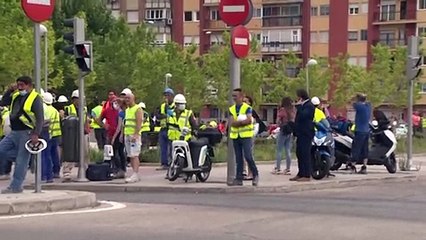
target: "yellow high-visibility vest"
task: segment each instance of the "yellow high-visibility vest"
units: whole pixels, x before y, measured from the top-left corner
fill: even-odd
[[[139,105],[136,104],[132,107],[126,108],[125,115],[124,134],[127,135],[131,135],[135,134],[136,128],[136,115],[138,110],[141,109]]]
[[[426,119],[424,116],[422,119],[422,128],[425,129],[426,129]]]
[[[150,120],[149,113],[145,111],[144,112],[144,121],[142,125],[141,132],[150,132]]]
[[[179,140],[181,135],[181,131],[184,127],[188,127],[189,128],[189,132],[185,137],[184,141],[189,141],[191,138],[191,128],[190,121],[189,119],[192,114],[192,110],[184,110],[179,117],[179,119],[176,118],[176,114],[174,111],[173,116],[168,117],[168,138],[170,141]]]
[[[2,125],[1,123],[0,130],[0,137],[3,137],[5,135],[4,132],[3,127],[4,129],[5,122],[8,116],[9,116],[9,112],[7,108],[4,108],[2,112],[1,113]]]
[[[33,89],[29,94],[23,106],[23,110],[25,114],[21,114],[19,118],[22,123],[28,127],[34,130],[36,122],[35,115],[32,111],[31,109],[35,99],[40,95]],[[19,95],[19,91],[16,91],[12,96],[12,100],[10,109],[13,109],[13,105],[14,101]]]
[[[319,123],[321,120],[326,119],[326,115],[325,114],[321,109],[317,108],[315,108],[314,117],[313,121],[316,123]]]
[[[49,133],[52,138],[54,137],[58,137],[62,135],[61,128],[60,115],[58,111],[52,105],[48,105],[46,110],[47,110],[49,116],[50,122],[49,129]]]
[[[254,125],[252,120],[252,123],[245,126],[239,127],[232,127],[231,125],[230,137],[231,139],[244,138],[252,138],[254,135]],[[239,113],[237,113],[236,109],[236,105],[234,105],[229,108],[230,113],[233,117],[234,121],[238,121],[237,120]],[[239,110],[239,112],[241,112],[245,113],[250,107],[247,103],[243,103]]]
[[[102,105],[100,105],[96,106],[96,107],[92,109],[93,114],[95,115],[93,117],[92,115],[92,120],[90,126],[94,129],[98,129],[102,128],[96,121],[96,117],[97,119],[100,115],[102,111]]]
[[[160,108],[160,114],[165,115],[167,114],[166,103],[163,103]],[[167,127],[167,121],[168,117],[165,118],[160,120],[160,124],[161,128],[163,128]],[[172,104],[168,105],[168,108],[172,110],[176,109],[175,108],[175,103],[173,102]]]
[[[74,104],[70,104],[70,105],[64,107],[64,109],[68,115],[68,116],[72,116],[77,117],[78,115],[77,109],[76,108]],[[84,115],[86,115],[87,109],[85,106],[84,111]]]

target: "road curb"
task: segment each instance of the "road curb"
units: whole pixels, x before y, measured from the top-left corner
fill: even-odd
[[[9,215],[40,213],[53,212],[85,208],[96,207],[98,204],[95,193],[75,191],[45,191],[41,193],[34,193],[28,190],[21,194],[6,194],[0,195],[0,216]]]
[[[343,188],[367,185],[371,185],[385,182],[389,183],[411,181],[417,180],[417,175],[407,175],[405,176],[397,176],[375,177],[357,180],[346,180],[324,181],[313,181],[306,183],[295,183],[290,185],[280,186],[262,186],[256,187],[248,186],[230,187],[225,185],[222,187],[206,187],[206,188],[187,186],[183,184],[178,186],[136,186],[121,184],[114,185],[112,184],[80,184],[82,183],[52,184],[43,186],[44,189],[49,189],[74,190],[96,192],[144,192],[159,193],[163,192],[174,193],[285,193],[306,191],[339,188]]]

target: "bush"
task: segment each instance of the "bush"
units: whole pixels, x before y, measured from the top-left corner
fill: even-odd
[[[104,159],[103,152],[98,150],[99,149],[95,149],[91,148],[89,150],[89,161],[92,163],[98,162],[102,162]]]

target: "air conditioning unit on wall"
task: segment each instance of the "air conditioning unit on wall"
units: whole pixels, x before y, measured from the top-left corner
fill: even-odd
[[[166,24],[168,25],[172,25],[173,24],[173,20],[171,18],[167,18],[169,19],[166,19]]]

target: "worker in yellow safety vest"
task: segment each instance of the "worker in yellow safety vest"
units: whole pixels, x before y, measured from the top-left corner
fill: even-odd
[[[91,114],[91,119],[90,128],[94,130],[95,136],[97,143],[98,149],[103,150],[106,143],[106,133],[105,128],[101,126],[97,123],[97,119],[100,117],[105,101],[103,101],[103,102],[92,109]]]
[[[167,123],[168,117],[172,115],[174,111],[175,107],[175,103],[173,102],[174,96],[174,91],[170,88],[166,88],[163,93],[165,101],[160,105],[159,113],[156,117],[160,122],[161,129],[159,133],[158,140],[159,138],[160,151],[161,167],[156,170],[166,170],[168,169],[170,150],[171,144],[168,138],[168,134]]]
[[[148,149],[150,145],[149,138],[149,134],[148,134],[151,130],[151,122],[149,114],[146,110],[146,106],[144,102],[140,102],[139,105],[141,108],[143,112],[143,121],[141,129],[142,147]]]
[[[176,106],[172,115],[168,117],[167,123],[168,125],[168,138],[170,141],[181,140],[189,141],[192,135],[192,131],[196,130],[197,126],[195,118],[191,110],[186,109],[186,100],[183,94],[177,94],[174,98],[175,106]]]
[[[234,90],[232,96],[235,103],[229,108],[229,112],[232,116],[230,122],[230,131],[229,138],[232,139],[233,144],[234,148],[237,167],[236,177],[232,183],[228,183],[231,185],[236,185],[240,186],[243,185],[243,178],[244,162],[243,153],[249,168],[253,175],[252,183],[253,187],[258,185],[259,177],[258,170],[254,161],[252,149],[253,145],[254,129],[253,119],[252,114],[252,108],[248,104],[244,102],[244,94],[242,89],[238,88]]]

